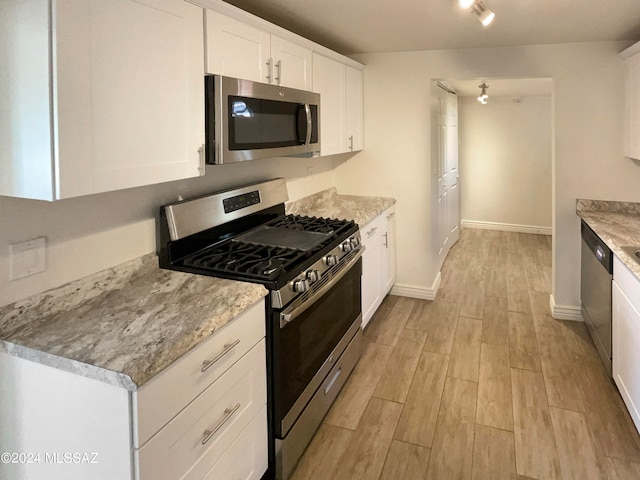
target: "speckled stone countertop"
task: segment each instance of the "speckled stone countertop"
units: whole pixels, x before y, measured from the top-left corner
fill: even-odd
[[[640,203],[617,202],[586,200],[577,200],[576,212],[607,245],[620,260],[640,279],[640,264],[631,257],[622,247],[628,246],[635,247],[640,247]]]
[[[332,187],[307,197],[297,200],[286,205],[286,211],[290,214],[298,214],[321,217],[354,220],[360,227],[364,226],[385,210],[392,206],[396,203],[395,199],[386,197],[374,197],[364,196],[342,195],[338,194],[336,188]]]
[[[0,308],[0,348],[10,354],[128,389],[134,391],[188,351],[256,303],[268,293],[262,285],[225,280],[192,274],[159,269],[156,254],[149,254],[140,258]]]

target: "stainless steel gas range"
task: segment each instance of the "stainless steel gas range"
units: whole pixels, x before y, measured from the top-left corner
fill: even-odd
[[[270,468],[267,476],[287,480],[309,442],[359,358],[362,350],[361,303],[362,247],[358,225],[351,221],[285,214],[284,203],[288,198],[284,178],[268,181],[162,206],[160,213],[159,258],[161,267],[176,270],[262,284],[271,291],[266,300],[268,392],[270,435]]]

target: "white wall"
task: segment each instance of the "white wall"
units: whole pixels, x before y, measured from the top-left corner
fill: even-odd
[[[428,209],[430,164],[430,79],[457,79],[490,77],[513,78],[549,77],[553,79],[553,194],[555,201],[552,223],[554,231],[554,297],[556,304],[577,308],[579,304],[580,235],[578,218],[575,214],[576,197],[640,202],[640,167],[623,155],[624,95],[624,64],[617,54],[629,44],[618,42],[561,45],[369,54],[356,57],[366,65],[364,73],[365,95],[365,151],[337,167],[335,176],[339,192],[391,195],[397,198],[398,283],[425,289],[431,286],[436,275],[429,259],[430,243],[429,237],[430,217]]]
[[[461,217],[463,221],[484,222],[532,227],[546,227],[550,229],[552,224],[552,134],[551,97],[521,97],[517,99],[492,96],[486,105],[482,105],[476,98],[464,97],[459,100],[459,142]]]
[[[215,166],[208,166],[204,177],[65,200],[51,203],[0,196],[0,306],[116,265],[156,250],[155,218],[161,205],[176,201],[180,195],[184,198],[275,177],[286,177],[290,201],[334,185],[333,173],[336,157],[310,159],[274,159]],[[47,239],[46,272],[13,281],[9,280],[8,245],[43,236]],[[308,179],[306,169],[313,165],[313,175]]]

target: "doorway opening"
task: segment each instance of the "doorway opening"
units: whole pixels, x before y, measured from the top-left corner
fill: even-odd
[[[552,235],[553,197],[553,123],[552,78],[477,78],[468,80],[454,79],[432,81],[431,87],[433,102],[431,107],[432,163],[431,195],[432,213],[432,262],[439,272],[449,251],[459,238],[460,230],[468,228]],[[483,84],[488,87],[486,104],[479,102]]]

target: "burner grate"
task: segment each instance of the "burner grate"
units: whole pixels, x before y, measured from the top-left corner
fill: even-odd
[[[293,249],[276,246],[261,245],[231,241],[222,244],[210,247],[198,253],[188,257],[184,261],[184,265],[213,272],[238,273],[268,279],[274,279],[291,264],[297,262],[301,255],[300,251]]]
[[[329,235],[339,231],[347,225],[353,223],[342,220],[319,217],[312,217],[297,215],[286,215],[269,223],[270,226],[275,227],[281,227],[296,230],[301,230],[305,231],[325,234]]]

